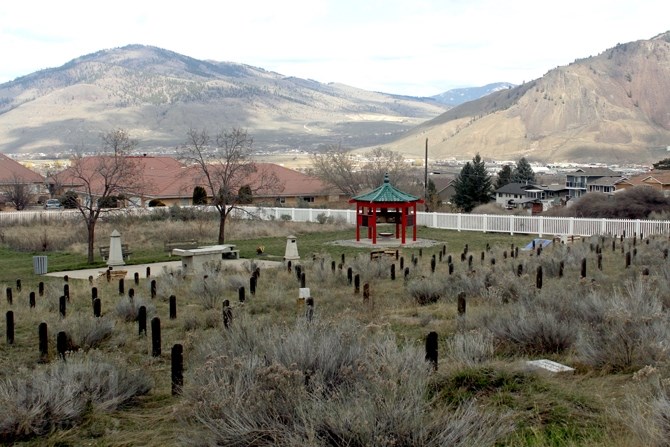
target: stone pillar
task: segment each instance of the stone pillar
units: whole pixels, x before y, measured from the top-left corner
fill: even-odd
[[[300,258],[298,251],[296,237],[291,235],[287,237],[287,241],[285,253],[284,258],[285,261],[290,260],[299,260]]]
[[[116,230],[114,230],[111,235],[110,240],[109,254],[107,262],[107,266],[122,266],[126,264],[123,259],[121,237],[120,233]]]

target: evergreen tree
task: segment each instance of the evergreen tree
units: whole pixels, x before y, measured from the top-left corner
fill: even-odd
[[[523,156],[517,163],[512,173],[512,182],[519,183],[531,184],[536,182],[536,178],[531,166]]]
[[[512,182],[512,169],[510,165],[506,165],[501,168],[501,170],[497,173],[497,177],[495,182],[494,189],[498,189]]]
[[[462,169],[455,182],[455,187],[454,202],[462,211],[469,212],[478,205],[488,203],[491,198],[492,181],[491,177],[486,170],[485,164],[478,153],[472,161],[467,163]]]
[[[193,192],[192,197],[192,201],[193,205],[206,205],[207,203],[207,193],[204,187],[200,186],[195,186]]]
[[[659,170],[670,170],[670,158],[666,158],[656,163],[653,163],[653,168]]]

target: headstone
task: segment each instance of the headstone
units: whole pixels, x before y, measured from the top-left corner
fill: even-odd
[[[123,258],[122,250],[121,235],[118,230],[114,230],[111,235],[110,238],[109,254],[107,262],[107,266],[121,266],[125,265]]]
[[[284,258],[284,260],[299,260],[300,258],[298,251],[297,245],[297,241],[295,236],[289,235],[291,236],[287,236],[287,240]]]

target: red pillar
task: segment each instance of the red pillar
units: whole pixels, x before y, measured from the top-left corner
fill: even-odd
[[[402,239],[400,243],[405,244],[406,240],[406,235],[407,215],[407,208],[408,207],[404,206],[401,209],[401,219],[402,235]]]
[[[360,226],[362,222],[362,216],[360,212],[360,207],[358,201],[356,204],[356,242],[360,241]]]
[[[372,211],[372,225],[371,223],[372,231],[372,242],[374,246],[376,243],[377,236],[376,219],[377,213],[376,206],[373,206]]]

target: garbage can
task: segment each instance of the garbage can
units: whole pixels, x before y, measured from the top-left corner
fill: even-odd
[[[33,256],[34,273],[37,275],[43,275],[47,273],[47,256]]]

